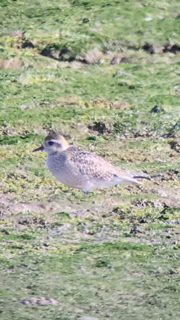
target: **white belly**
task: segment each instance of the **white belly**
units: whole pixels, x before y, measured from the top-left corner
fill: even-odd
[[[83,184],[86,180],[84,176],[83,178],[83,175],[77,172],[69,164],[67,167],[67,164],[59,161],[60,159],[58,158],[57,160],[56,158],[52,156],[48,156],[46,163],[47,166],[49,170],[58,181],[59,181],[63,184],[71,188],[76,188],[81,189],[83,188]]]

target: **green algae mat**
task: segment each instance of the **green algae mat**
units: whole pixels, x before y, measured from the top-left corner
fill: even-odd
[[[61,319],[101,320],[105,319],[162,320],[180,320],[180,103],[180,0],[167,1],[79,0],[2,1],[0,7],[0,168],[0,320]],[[39,146],[51,129],[61,130],[69,142],[100,155],[117,166],[135,172],[145,172],[152,179],[143,181],[141,186],[125,185],[95,191],[86,196],[80,191],[67,188],[54,179],[45,166],[46,153],[34,154],[33,150]]]

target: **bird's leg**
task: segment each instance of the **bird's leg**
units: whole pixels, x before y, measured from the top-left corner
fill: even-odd
[[[90,194],[89,193],[89,191],[82,190],[84,191],[82,192],[86,195]]]

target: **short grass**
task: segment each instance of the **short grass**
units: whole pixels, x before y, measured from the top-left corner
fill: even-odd
[[[109,319],[165,320],[171,319],[178,320],[180,316],[179,284],[180,276],[179,260],[180,256],[179,236],[180,232],[180,156],[179,65],[180,61],[179,46],[180,9],[178,0],[169,1],[98,1],[35,1],[9,1],[0,2],[0,64],[15,59],[21,59],[21,68],[0,69],[0,169],[0,314],[1,320],[58,319],[80,319],[84,320]],[[126,185],[104,190],[98,190],[86,196],[81,191],[69,189],[54,179],[45,167],[46,154],[32,153],[40,145],[50,129],[58,129],[65,134],[69,142],[100,155],[118,166],[135,172],[145,171],[152,180],[144,180],[141,187]],[[100,58],[92,64],[86,62],[87,57],[98,53]],[[119,56],[124,59],[117,65],[111,64],[112,57]]]

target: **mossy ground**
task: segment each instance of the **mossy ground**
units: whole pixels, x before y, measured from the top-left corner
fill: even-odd
[[[180,269],[179,265],[180,253],[179,235],[180,215],[180,87],[179,83],[180,47],[179,35],[180,21],[179,0],[167,1],[90,1],[10,1],[1,1],[0,8],[1,31],[0,36],[0,66],[4,66],[0,71],[0,133],[0,194],[0,316],[2,320],[18,319],[80,319],[84,320],[107,319],[125,319],[180,320]],[[32,154],[33,149],[40,145],[48,131],[53,128],[61,130],[70,142],[101,155],[116,165],[135,172],[146,171],[151,178],[138,187],[126,185],[104,190],[98,190],[85,197],[81,191],[69,189],[55,180],[45,168],[46,154]],[[119,56],[122,63],[115,65],[112,60]],[[7,68],[7,62],[11,61],[11,69]]]

